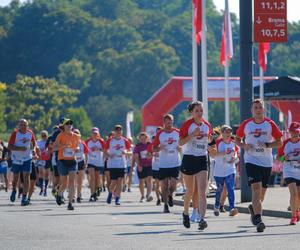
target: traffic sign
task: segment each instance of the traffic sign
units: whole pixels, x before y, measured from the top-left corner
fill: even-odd
[[[254,0],[254,42],[287,42],[288,38],[287,29],[287,0]]]

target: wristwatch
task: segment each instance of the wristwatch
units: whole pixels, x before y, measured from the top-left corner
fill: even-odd
[[[270,143],[266,142],[265,145],[267,149],[270,145]]]

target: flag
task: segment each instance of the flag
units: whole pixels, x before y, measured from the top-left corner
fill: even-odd
[[[226,63],[226,55],[229,60],[233,57],[233,45],[232,36],[231,21],[229,9],[228,0],[225,0],[225,5],[224,18],[222,28],[221,50],[220,53],[220,62],[224,67]]]
[[[201,39],[202,27],[202,0],[193,0],[194,8],[194,27],[195,37],[197,44],[200,44]]]
[[[130,123],[134,121],[134,113],[133,111],[129,111],[127,114],[126,119],[126,137],[128,138],[132,138],[131,128],[131,124]]]
[[[267,66],[267,53],[268,53],[270,48],[270,44],[268,43],[259,43],[258,54],[258,60],[259,66],[264,70],[262,71],[266,72]]]

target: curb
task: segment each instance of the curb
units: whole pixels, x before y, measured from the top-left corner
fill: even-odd
[[[263,209],[263,216],[274,217],[281,218],[285,218],[290,219],[291,217],[291,213],[287,211],[279,211],[267,209]],[[248,207],[236,206],[234,206],[238,209],[239,213],[242,213],[249,214]],[[183,206],[183,201],[181,200],[175,200],[174,198],[174,204],[178,206]],[[207,209],[214,210],[214,204],[208,203],[207,205]],[[225,204],[225,209],[227,210],[230,208],[226,205]]]

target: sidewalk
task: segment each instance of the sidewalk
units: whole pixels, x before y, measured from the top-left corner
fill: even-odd
[[[291,218],[290,212],[286,209],[289,207],[289,191],[287,187],[282,187],[276,186],[268,188],[263,206],[263,215],[265,216],[285,218]],[[248,213],[248,207],[250,203],[241,203],[240,190],[236,190],[235,193],[236,207],[240,213]],[[215,198],[207,198],[207,208],[213,210]],[[174,202],[175,205],[183,206],[182,196],[176,196]],[[228,201],[226,201],[225,206],[226,210],[228,210]]]

